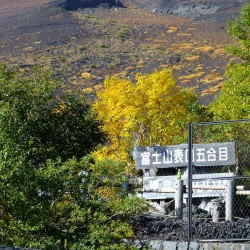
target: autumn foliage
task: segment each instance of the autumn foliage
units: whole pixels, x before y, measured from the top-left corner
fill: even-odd
[[[183,89],[177,85],[171,70],[165,69],[160,71],[156,71],[151,74],[147,75],[138,74],[135,79],[135,82],[125,78],[110,77],[105,80],[103,89],[99,91],[97,100],[93,106],[98,118],[103,121],[102,129],[107,135],[109,139],[109,143],[98,153],[102,156],[113,156],[122,159],[128,159],[130,150],[135,146],[150,146],[159,144],[168,145],[185,142],[187,139],[187,126],[188,122],[194,122],[200,119],[203,109],[199,104],[196,95],[191,91],[187,89]]]

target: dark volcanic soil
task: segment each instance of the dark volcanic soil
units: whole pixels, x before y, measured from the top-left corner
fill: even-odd
[[[60,5],[63,4],[63,1],[57,0],[56,1],[50,0],[33,1],[29,0],[23,1],[14,1],[4,0],[1,2],[0,19],[0,55],[13,55],[22,53],[25,48],[33,47],[33,51],[42,48],[58,44],[64,44],[69,42],[69,38],[72,34],[76,35],[79,31],[79,26],[77,20],[74,19],[70,13],[63,9]]]
[[[0,16],[9,16],[12,14],[24,13],[28,10],[30,10],[34,8],[39,7],[46,4],[53,2],[53,0],[42,0],[38,1],[28,0],[21,0],[23,1],[17,0],[3,0],[1,1]]]
[[[178,241],[184,241],[184,242],[188,240],[188,228],[187,217],[181,220],[171,217],[160,215],[157,216],[152,214],[150,214],[134,219],[134,231],[137,239],[142,241],[155,240]],[[198,219],[193,218],[192,229],[192,240],[209,240],[216,239],[221,241],[231,239],[249,239],[250,235],[250,219],[237,219],[233,222],[223,221],[216,223],[212,222],[211,218],[202,218]]]

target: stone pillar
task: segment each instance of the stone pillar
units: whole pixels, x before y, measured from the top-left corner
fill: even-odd
[[[175,200],[175,207],[176,215],[178,219],[183,219],[183,180],[179,179],[176,182]]]

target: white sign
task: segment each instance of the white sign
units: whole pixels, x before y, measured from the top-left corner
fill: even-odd
[[[194,174],[192,184],[193,193],[193,197],[219,197],[225,195],[225,190],[228,184],[228,180],[222,178],[232,177],[234,173],[214,173],[212,174]],[[175,194],[177,176],[157,176],[153,177],[143,177],[143,198],[148,197],[148,199],[155,199],[160,195],[163,197],[165,194],[166,198],[174,198]],[[187,177],[183,179],[183,185],[186,186],[188,185]]]

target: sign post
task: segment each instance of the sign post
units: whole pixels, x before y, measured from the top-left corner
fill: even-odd
[[[188,167],[188,157],[189,153],[187,144],[182,144],[178,145],[164,147],[162,146],[150,147],[136,147],[134,150],[133,155],[135,162],[136,169],[164,168],[184,167]],[[192,145],[191,153],[192,165],[195,166],[212,166],[231,165],[235,165],[235,146],[234,142],[227,142],[225,143],[197,144]]]
[[[188,242],[190,242],[192,238],[192,171],[193,167],[192,163],[193,159],[192,158],[193,144],[192,137],[193,139],[192,131],[193,133],[192,123],[189,123],[188,126],[188,191],[189,189],[188,194]]]
[[[233,221],[233,208],[234,186],[233,181],[224,179],[232,177],[233,173],[211,173],[206,167],[235,165],[235,142],[196,144],[192,144],[192,124],[190,124],[189,131],[190,135],[188,144],[183,144],[170,146],[142,147],[136,147],[133,152],[133,156],[136,169],[141,169],[146,171],[143,180],[143,197],[147,199],[158,200],[175,199],[175,206],[177,218],[183,218],[182,209],[183,197],[188,199],[188,212],[189,222],[192,222],[192,198],[207,198],[224,196],[226,201],[226,220]],[[165,169],[178,168],[178,175],[152,176],[146,173],[152,168]],[[183,185],[187,187],[188,193],[183,193]],[[192,234],[191,229],[191,225],[189,225],[190,230],[189,234],[190,240]],[[182,174],[181,179],[176,177]]]

